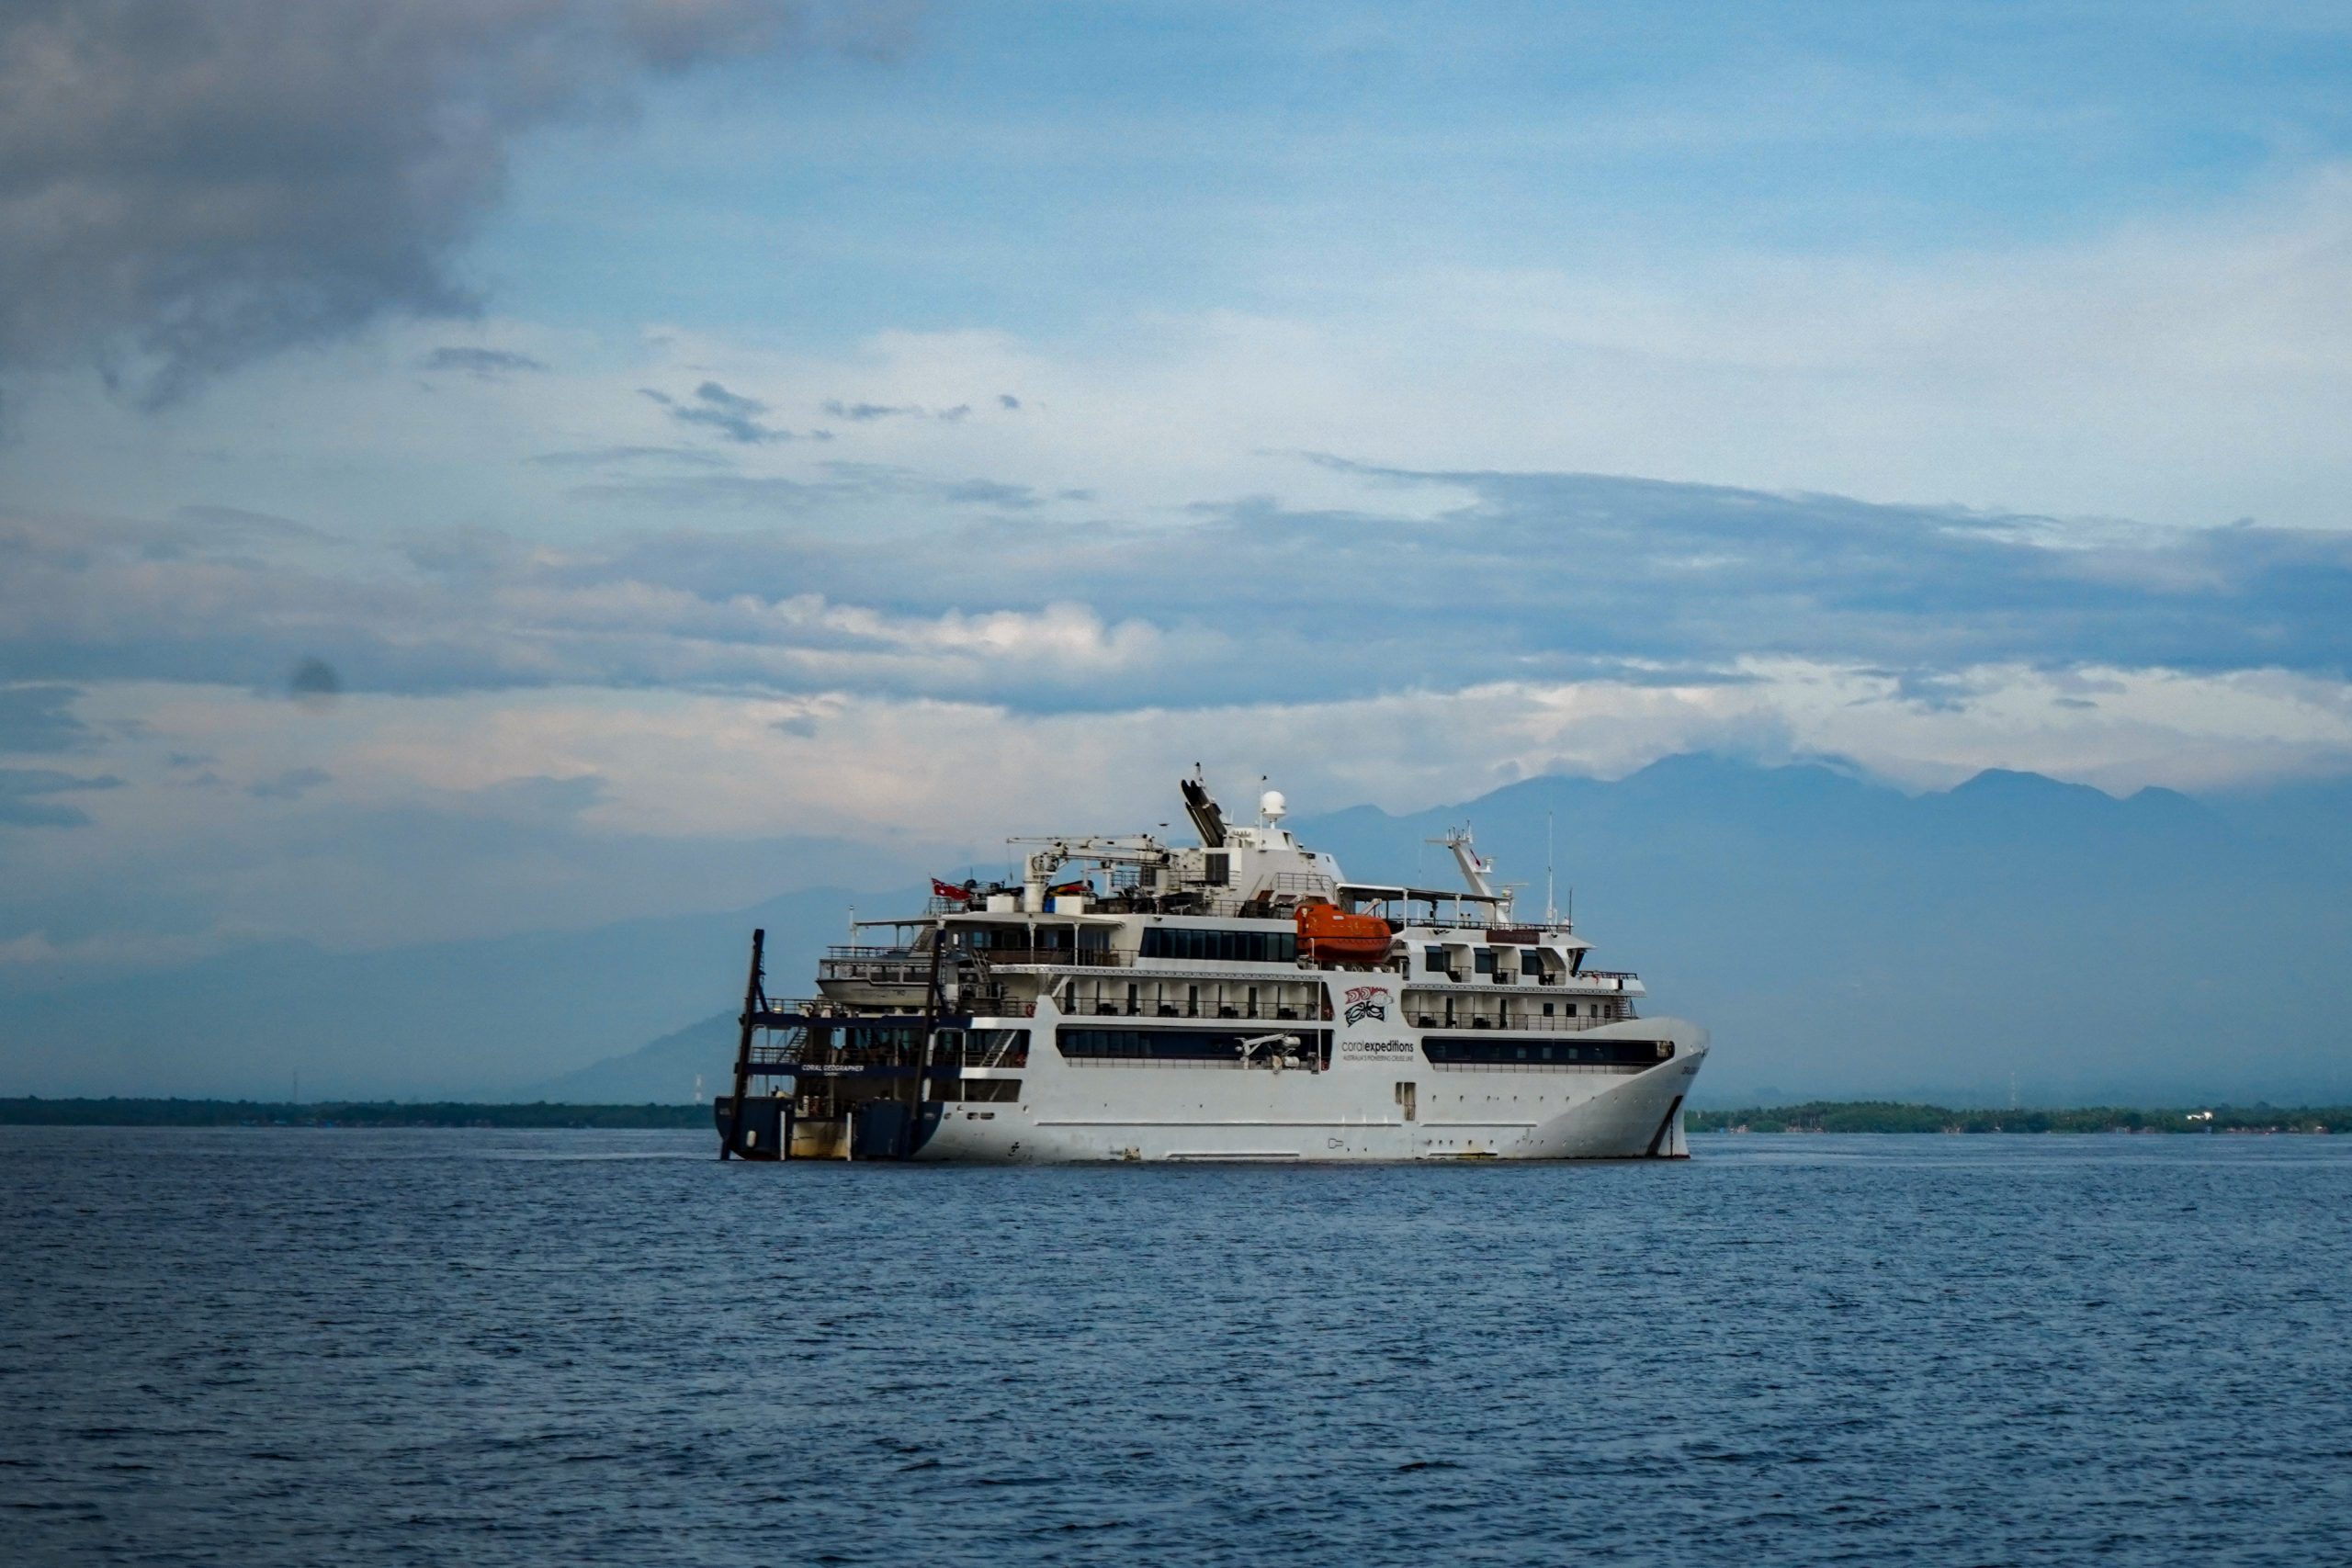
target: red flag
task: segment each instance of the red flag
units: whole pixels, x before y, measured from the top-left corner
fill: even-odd
[[[933,897],[958,902],[966,902],[971,898],[972,893],[967,888],[933,878],[931,885]]]

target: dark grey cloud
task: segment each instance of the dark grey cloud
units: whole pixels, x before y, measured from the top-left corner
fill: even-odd
[[[959,423],[973,412],[972,405],[966,403],[945,408],[932,408],[921,405],[896,405],[828,399],[819,406],[830,416],[853,423],[868,423],[889,418],[930,419],[946,423]],[[1014,409],[1020,407],[1017,400],[1001,397],[998,401],[1002,408]]]
[[[1011,412],[1017,412],[1023,408],[1022,400],[1016,396],[1007,393],[1000,393],[996,400],[1000,408]]]
[[[333,664],[316,655],[306,655],[297,661],[287,679],[288,693],[297,704],[312,711],[323,711],[343,690],[342,679]]]
[[[246,794],[257,799],[295,801],[306,794],[332,781],[332,774],[314,767],[301,767],[286,771],[270,779],[258,781],[246,787]]]
[[[77,687],[61,684],[0,685],[0,753],[54,754],[89,750],[94,738],[89,728],[71,711],[80,694]]]
[[[1438,484],[1455,500],[1442,511],[1293,510],[1262,500],[1209,504],[1172,525],[1072,516],[1023,485],[833,463],[800,478],[719,473],[616,474],[575,492],[658,520],[702,514],[711,527],[663,525],[539,551],[481,532],[411,543],[392,560],[327,556],[288,543],[277,562],[209,548],[195,525],[0,521],[0,660],[24,678],[56,682],[129,677],[268,682],[303,658],[331,659],[346,690],[436,690],[562,682],[980,695],[1022,705],[1071,707],[1317,699],[1506,680],[1737,681],[1748,657],[1804,659],[1884,675],[1892,701],[1947,710],[1972,703],[1971,666],[2023,662],[2062,677],[2062,694],[2095,701],[2097,690],[2063,684],[2091,667],[2220,671],[2273,667],[2338,680],[2352,672],[2352,535],[2235,526],[2175,531],[1572,474],[1385,474],[1400,488]],[[1059,604],[1156,640],[1129,658],[999,658],[950,617],[1043,613]],[[747,511],[772,525],[732,525]]]
[[[705,380],[686,399],[676,399],[653,389],[643,389],[643,395],[666,409],[673,419],[687,425],[711,430],[727,440],[748,445],[777,444],[804,438],[797,432],[762,423],[762,417],[770,412],[767,403],[733,390],[714,380]],[[808,438],[828,439],[822,433],[812,433]]]
[[[47,769],[0,769],[0,826],[69,828],[85,826],[91,821],[86,813],[74,806],[50,798],[60,794],[119,787],[123,781],[112,775],[84,777]]]
[[[432,351],[422,363],[427,371],[464,373],[483,379],[497,379],[514,373],[545,372],[548,367],[544,362],[520,352],[468,346],[440,346]]]
[[[526,460],[533,465],[555,468],[618,468],[639,464],[663,464],[701,468],[719,468],[730,466],[734,459],[724,454],[681,446],[616,446],[538,454]]]
[[[386,314],[465,315],[478,303],[451,257],[503,191],[507,148],[519,134],[552,120],[624,111],[639,79],[808,42],[871,50],[880,34],[851,26],[809,25],[808,7],[779,0],[15,0],[0,12],[0,366],[96,362],[142,401],[167,400],[209,375],[290,345],[344,335]]]
[[[581,498],[650,504],[670,513],[718,510],[767,511],[802,516],[831,510],[846,513],[860,508],[889,503],[929,502],[1024,512],[1042,505],[1044,499],[1030,486],[979,478],[944,479],[886,465],[828,462],[818,467],[814,479],[768,475],[713,474],[617,476],[580,487],[573,493]]]

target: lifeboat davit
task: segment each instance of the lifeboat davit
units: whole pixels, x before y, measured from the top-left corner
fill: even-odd
[[[1391,946],[1392,931],[1387,920],[1378,916],[1351,914],[1328,904],[1300,905],[1295,915],[1300,953],[1314,962],[1370,963],[1385,959]]]

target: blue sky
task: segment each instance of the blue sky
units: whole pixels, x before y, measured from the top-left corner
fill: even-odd
[[[2092,236],[2132,217],[2212,208],[2344,152],[2352,115],[2342,90],[2352,39],[2312,8],[2111,6],[1002,6],[931,11],[906,53],[886,62],[812,64],[779,79],[765,62],[661,90],[637,123],[549,140],[518,161],[514,199],[480,252],[527,310],[610,328],[658,315],[712,331],[759,322],[783,342],[826,344],[876,331],[987,325],[1050,340],[1139,310],[1281,309],[1405,265],[1539,267],[1633,255],[1671,270],[1688,253],[1728,249],[1915,257]]]
[[[1012,830],[1124,824],[1190,761],[1280,776],[1302,803],[1417,808],[1544,770],[1617,774],[1679,750],[1840,759],[1914,789],[2011,765],[2104,785],[2240,789],[2351,768],[2352,23],[2318,7],[2238,6],[774,6],[755,0],[220,4],[193,25],[156,0],[22,6],[1,28],[0,441],[0,952],[19,981],[293,935],[353,946],[741,902],[866,856],[898,873]]]

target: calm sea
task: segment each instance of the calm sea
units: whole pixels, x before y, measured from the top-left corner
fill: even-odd
[[[707,1136],[675,1134],[3,1131],[0,1143],[0,1560],[10,1563],[1250,1564],[2352,1562],[2352,1139],[1713,1136],[1690,1164],[1430,1168],[964,1168],[718,1165]]]

